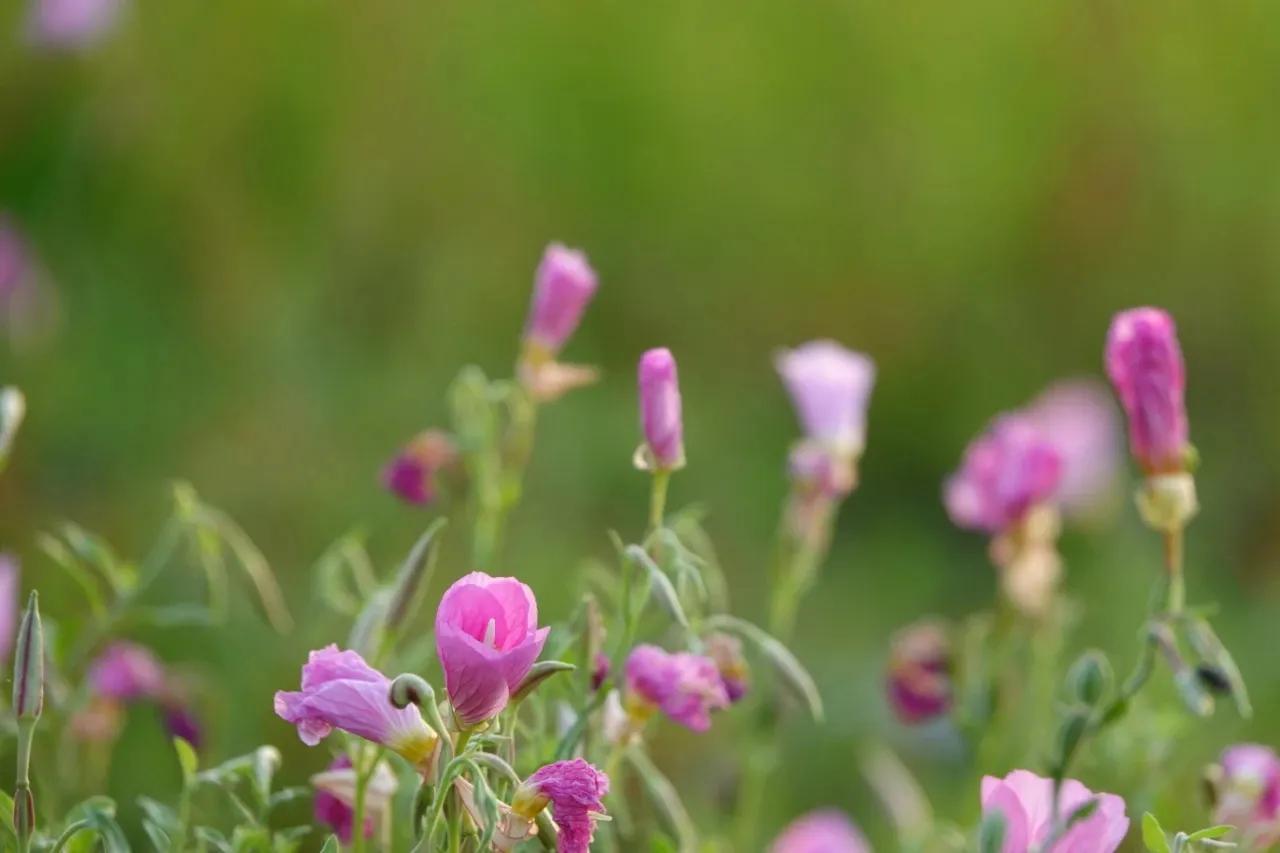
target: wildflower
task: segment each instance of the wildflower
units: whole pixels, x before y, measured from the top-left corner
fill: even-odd
[[[553,818],[558,828],[557,853],[587,853],[594,832],[595,822],[605,811],[602,800],[609,790],[609,777],[582,758],[545,765],[536,771],[521,784],[514,795],[511,806],[512,813],[532,822],[537,814],[550,805]]]
[[[769,853],[870,853],[871,848],[861,833],[845,813],[836,809],[830,808],[813,811],[794,820],[774,841]]]
[[[590,682],[592,691],[598,691],[608,677],[611,669],[611,662],[607,655],[603,653],[597,653],[594,662]]]
[[[1128,418],[1131,452],[1148,474],[1167,474],[1185,471],[1188,448],[1188,426],[1184,400],[1185,376],[1183,360],[1174,322],[1165,311],[1155,308],[1136,308],[1117,314],[1111,323],[1106,346],[1106,369]]]
[[[847,349],[834,341],[818,340],[779,354],[774,362],[792,398],[806,435],[810,440],[833,449],[840,455],[855,457],[861,453],[865,442],[865,427],[867,406],[875,378],[875,365],[867,356]]]
[[[474,572],[460,578],[445,593],[438,607],[435,623],[437,650],[445,676],[446,690],[460,726],[469,728],[493,717],[504,708],[540,654],[550,629],[537,627],[537,603],[530,588],[513,577],[494,578],[482,572]]]
[[[596,292],[598,284],[596,275],[583,252],[567,248],[559,243],[553,243],[547,247],[536,273],[533,297],[525,328],[526,343],[537,347],[552,358],[557,355],[579,324],[587,306]]]
[[[1215,774],[1214,787],[1215,798],[1214,823],[1235,825],[1245,849],[1264,849],[1280,842],[1280,760],[1273,749],[1259,744],[1245,743],[1230,747],[1223,752]]]
[[[1058,488],[1062,474],[1061,456],[1026,415],[1008,414],[996,419],[987,430],[966,449],[961,468],[946,482],[943,499],[951,519],[959,526],[995,534],[1004,532],[1021,520],[1031,508],[1050,499]]]
[[[106,648],[90,665],[88,676],[91,686],[97,694],[117,701],[125,702],[157,696],[164,688],[165,676],[161,663],[150,650],[138,644],[124,641],[117,641]]]
[[[309,746],[315,746],[336,728],[386,747],[398,753],[424,773],[430,773],[437,752],[439,736],[423,719],[416,704],[398,710],[389,700],[390,679],[371,667],[354,651],[340,651],[332,644],[312,652],[302,669],[301,692],[278,691],[275,695],[274,710],[284,720],[297,726],[300,739]]]
[[[192,747],[199,749],[203,742],[203,729],[198,719],[189,705],[176,700],[165,700],[159,707],[162,721],[165,729],[171,737],[178,737],[188,742]]]
[[[626,663],[627,713],[639,723],[658,709],[675,721],[694,731],[706,731],[710,726],[710,712],[728,707],[729,697],[714,661],[707,657],[684,652],[673,654],[653,645],[639,645],[631,652]]]
[[[427,505],[435,500],[438,486],[437,479],[441,470],[453,464],[457,458],[457,449],[452,439],[440,430],[427,430],[414,437],[383,469],[382,480],[384,487],[405,502],[414,505]]]
[[[1065,512],[1077,517],[1094,517],[1111,504],[1116,483],[1120,458],[1118,417],[1113,404],[1103,386],[1091,380],[1065,380],[1052,385],[1039,395],[1023,413],[1058,453],[1062,467],[1061,478],[1053,499]]]
[[[982,780],[981,801],[983,814],[1000,813],[1005,820],[1004,853],[1025,853],[1042,850],[1042,845],[1061,830],[1054,820],[1053,781],[1024,770],[1015,770],[1003,779],[987,776]],[[1092,799],[1099,800],[1093,815],[1077,822],[1056,841],[1047,853],[1064,853],[1087,850],[1091,853],[1114,853],[1124,839],[1129,826],[1124,800],[1113,794],[1095,794],[1076,780],[1066,779],[1062,784],[1056,811],[1059,820],[1063,820]]]
[[[18,609],[20,590],[20,580],[19,563],[13,555],[0,552],[0,662],[7,662],[14,643],[18,620]]]
[[[29,21],[30,36],[33,42],[46,46],[64,48],[78,48],[83,47],[103,36],[114,24],[120,12],[121,0],[34,0]]]
[[[887,678],[887,692],[890,705],[899,719],[906,723],[922,723],[947,713],[951,705],[952,696],[950,644],[944,626],[937,621],[927,620],[912,624],[900,630],[892,639]]]
[[[314,814],[317,822],[330,828],[344,844],[350,844],[354,835],[354,805],[356,794],[356,775],[349,757],[342,754],[332,761],[326,770],[311,777],[311,783],[316,792],[314,798]],[[379,823],[383,823],[389,817],[399,782],[387,762],[379,761],[366,786],[365,801],[364,838],[373,838]]]
[[[741,640],[737,637],[721,632],[715,632],[705,638],[706,653],[715,663],[729,703],[734,704],[746,696],[750,685],[750,669],[743,655]]]
[[[646,351],[639,361],[638,376],[641,420],[644,438],[644,467],[654,470],[673,470],[683,467],[685,463],[683,439],[682,404],[675,359],[667,348],[657,348]]]

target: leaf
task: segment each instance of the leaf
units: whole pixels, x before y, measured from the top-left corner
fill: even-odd
[[[145,832],[153,847],[157,853],[169,853],[173,845],[172,841],[168,833],[151,821],[144,819],[142,823]]]
[[[554,660],[536,662],[525,678],[511,695],[512,701],[521,701],[548,679],[557,673],[574,671],[576,666],[562,661]]]
[[[689,630],[689,623],[674,587],[667,576],[639,545],[631,545],[626,548],[625,555],[632,563],[645,569],[648,574],[653,596],[673,620],[683,628]]]
[[[176,813],[172,808],[149,797],[141,796],[137,798],[137,802],[147,818],[159,827],[168,832],[173,832],[179,827],[180,822]]]
[[[729,631],[738,635],[755,645],[778,674],[785,685],[805,704],[815,721],[821,722],[824,715],[822,699],[815,682],[807,670],[787,647],[767,632],[750,622],[727,614],[719,614],[709,618],[706,623],[709,628]]]
[[[173,744],[183,776],[185,786],[189,786],[194,783],[198,768],[198,757],[193,746],[187,741],[180,737],[173,737]]]
[[[447,518],[438,518],[423,533],[416,542],[397,574],[391,589],[386,620],[387,630],[393,635],[413,617],[420,603],[423,591],[429,583],[434,568],[437,541],[440,531],[447,525]]]
[[[233,853],[233,849],[227,838],[219,831],[213,828],[200,826],[195,828],[194,833],[196,838],[200,841],[215,848],[220,853]]]
[[[979,853],[1002,853],[1007,828],[1005,818],[1002,812],[994,810],[983,815],[978,831],[977,845]]]
[[[340,845],[336,836],[331,834],[325,840],[323,845],[320,850],[320,853],[340,853]]]
[[[13,820],[13,798],[6,792],[0,790],[0,829],[4,830],[8,837],[12,837],[16,844],[16,831]]]
[[[272,841],[273,853],[294,853],[299,847],[302,841],[313,829],[309,826],[295,826],[275,832]]]
[[[696,828],[676,789],[639,747],[627,751],[627,758],[642,780],[649,798],[675,836],[678,849],[682,851],[695,851],[698,847]]]
[[[1158,820],[1152,813],[1146,812],[1142,820],[1142,836],[1145,847],[1151,853],[1171,853],[1167,837]]]
[[[1232,825],[1221,824],[1204,828],[1188,835],[1188,841],[1195,842],[1205,840],[1221,838],[1233,831],[1236,828]]]

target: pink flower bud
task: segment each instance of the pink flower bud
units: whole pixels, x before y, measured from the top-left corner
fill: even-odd
[[[7,662],[16,637],[20,588],[20,577],[19,564],[15,556],[5,553],[0,553],[0,663]]]
[[[836,809],[822,809],[811,812],[796,819],[774,840],[769,853],[870,853],[871,847],[847,815]]]
[[[590,681],[592,691],[598,691],[602,686],[610,674],[611,662],[607,655],[600,653],[596,653],[594,661]]]
[[[887,690],[889,702],[897,717],[906,724],[922,723],[946,714],[950,710],[952,696],[950,647],[945,628],[936,621],[923,621],[908,626],[897,633],[891,642],[887,681]]]
[[[504,708],[539,656],[550,629],[537,627],[537,603],[529,587],[513,577],[494,578],[482,572],[474,572],[460,578],[445,593],[439,605],[435,622],[437,650],[444,672],[447,692],[460,725],[470,727],[493,717]]]
[[[1232,746],[1225,750],[1220,758],[1219,777],[1215,781],[1215,797],[1214,822],[1235,825],[1245,849],[1265,849],[1280,841],[1280,759],[1272,748],[1257,744],[1248,743]]]
[[[163,689],[165,682],[164,669],[158,658],[147,648],[136,643],[117,641],[109,646],[91,663],[88,674],[89,681],[96,694],[124,702],[157,697]]]
[[[440,430],[428,430],[419,434],[394,457],[382,471],[382,481],[385,488],[407,503],[415,505],[427,505],[435,500],[437,488],[437,478],[440,471],[454,462],[457,457],[457,450],[452,439]]]
[[[1028,853],[1042,850],[1042,845],[1054,834],[1053,781],[1024,770],[1015,770],[1002,779],[987,776],[982,779],[981,802],[984,815],[999,812],[1006,822],[1003,853]],[[1124,799],[1112,794],[1094,794],[1077,780],[1067,779],[1062,782],[1058,804],[1058,815],[1065,817],[1095,797],[1100,801],[1093,814],[1072,826],[1046,853],[1064,853],[1087,850],[1091,853],[1114,853],[1124,839],[1130,823],[1126,815]]]
[[[29,22],[30,38],[36,43],[52,47],[67,48],[77,48],[85,46],[103,36],[114,24],[120,11],[121,0],[33,0]]]
[[[844,455],[856,455],[862,452],[865,441],[866,412],[875,377],[875,365],[867,356],[847,349],[833,341],[822,340],[811,342],[777,355],[776,367],[790,394],[806,434],[810,439],[830,446]]]
[[[1173,320],[1165,311],[1154,308],[1136,308],[1117,314],[1111,324],[1106,347],[1106,369],[1128,418],[1130,447],[1132,454],[1148,474],[1175,473],[1184,470],[1189,443],[1187,418],[1184,399],[1185,379],[1183,360]]]
[[[711,727],[710,711],[728,708],[729,698],[715,662],[707,657],[684,652],[671,654],[654,645],[639,645],[631,652],[626,663],[626,677],[629,699],[660,709],[673,720],[694,731],[703,732]]]
[[[655,470],[673,470],[684,466],[682,404],[678,381],[676,361],[667,348],[657,348],[646,351],[639,361],[638,376],[641,421],[650,464]]]
[[[596,817],[606,813],[601,799],[609,792],[609,777],[584,760],[580,758],[546,765],[533,773],[517,790],[512,802],[512,812],[530,821],[549,804],[558,830],[557,853],[588,853],[594,830]]]
[[[1061,479],[1061,459],[1054,447],[1024,415],[1012,414],[997,418],[985,433],[967,448],[960,468],[944,485],[944,503],[953,522],[962,527],[993,533],[1002,532],[1022,519],[1030,508],[1053,497]]]
[[[1112,503],[1120,461],[1120,430],[1117,411],[1104,386],[1092,380],[1067,380],[1053,384],[1037,397],[1025,411],[1025,415],[1059,454],[1062,464],[1062,475],[1054,500],[1067,512],[1076,516],[1093,516]]]
[[[596,273],[590,266],[584,253],[553,243],[546,250],[536,273],[533,298],[525,329],[525,339],[543,349],[544,355],[554,357],[576,329],[587,306],[597,290]]]
[[[315,746],[336,728],[393,750],[421,770],[430,769],[435,758],[439,737],[423,719],[416,704],[399,710],[390,703],[390,679],[371,667],[355,651],[340,651],[333,644],[312,652],[302,669],[301,692],[277,691],[273,707],[278,716],[297,727],[300,739],[309,746]]]

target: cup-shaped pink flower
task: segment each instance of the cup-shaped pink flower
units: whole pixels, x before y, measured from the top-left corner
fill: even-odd
[[[17,558],[7,553],[0,553],[0,664],[8,661],[16,636],[18,620],[18,611],[20,592],[20,572]]]
[[[1147,474],[1177,473],[1185,469],[1189,433],[1185,402],[1185,368],[1173,318],[1161,309],[1146,307],[1120,312],[1112,321],[1106,344],[1106,369],[1127,416],[1131,452]]]
[[[1033,506],[1051,499],[1060,484],[1062,466],[1059,453],[1024,414],[1009,414],[996,418],[987,431],[967,447],[960,469],[949,478],[944,489],[944,502],[951,519],[959,526],[996,534],[1019,522]]]
[[[638,377],[641,423],[647,451],[647,464],[655,470],[672,470],[682,467],[685,461],[683,437],[682,402],[679,386],[676,361],[669,349],[656,347],[645,352],[639,361]]]
[[[580,323],[583,313],[597,290],[597,278],[584,253],[555,243],[548,246],[536,272],[533,297],[525,329],[525,340],[540,348],[544,356],[553,357],[559,352]]]
[[[438,607],[435,623],[437,650],[444,671],[446,690],[460,726],[470,727],[493,717],[504,708],[539,656],[550,629],[537,627],[537,601],[529,586],[512,577],[492,577],[482,572],[474,572],[460,578],[445,593]]]
[[[1220,775],[1215,784],[1216,802],[1214,812],[1214,822],[1234,825],[1247,849],[1265,849],[1280,841],[1280,758],[1274,750],[1261,744],[1246,743],[1232,746],[1224,751],[1219,762]]]
[[[1005,839],[1002,853],[1026,853],[1042,851],[1042,845],[1055,834],[1053,799],[1053,781],[1024,770],[1015,770],[1002,779],[989,776],[983,778],[981,789],[982,814],[1001,813],[1005,822]],[[1118,796],[1105,793],[1095,794],[1078,781],[1067,779],[1062,783],[1057,810],[1059,820],[1071,815],[1074,811],[1096,797],[1098,804],[1092,815],[1075,823],[1046,853],[1113,853],[1123,841],[1129,827],[1124,800]]]
[[[802,425],[808,438],[832,448],[844,455],[859,455],[865,443],[866,413],[875,378],[875,366],[870,358],[830,340],[817,340],[780,353],[775,360],[776,367],[792,399]]]
[[[95,692],[99,695],[123,702],[157,697],[163,690],[165,683],[164,669],[158,658],[147,648],[138,644],[124,641],[117,641],[108,646],[90,665],[88,673],[89,682]]]
[[[950,709],[952,697],[950,644],[944,626],[935,621],[927,620],[908,625],[892,638],[887,678],[887,693],[890,706],[901,721],[911,724],[923,723],[945,714]]]
[[[657,708],[673,720],[694,731],[707,731],[711,723],[710,712],[728,707],[729,697],[715,662],[708,657],[685,652],[669,653],[654,645],[639,645],[630,653],[625,666],[629,705],[648,709]]]
[[[301,691],[277,691],[273,707],[278,716],[296,726],[300,739],[309,746],[315,746],[336,728],[391,749],[422,770],[430,769],[436,754],[439,737],[423,719],[416,704],[398,710],[389,700],[390,679],[371,667],[353,650],[340,651],[335,644],[310,652],[308,661],[302,668]]]
[[[29,24],[29,37],[35,43],[51,47],[68,48],[77,48],[85,46],[103,36],[114,24],[120,12],[121,0],[32,0]]]
[[[830,808],[813,811],[794,820],[774,841],[769,849],[771,853],[870,853],[871,849],[863,835],[845,813],[837,809]]]
[[[588,853],[597,817],[606,813],[601,799],[609,792],[609,777],[582,758],[548,764],[536,771],[519,786],[513,798],[511,808],[514,814],[531,821],[549,804],[558,830],[557,853]]]

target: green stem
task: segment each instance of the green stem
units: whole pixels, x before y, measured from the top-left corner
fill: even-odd
[[[36,719],[24,718],[18,720],[17,755],[15,789],[15,827],[17,836],[19,853],[29,853],[33,827],[25,818],[18,820],[17,810],[32,802],[29,775],[31,750]],[[28,808],[29,813],[35,811]]]
[[[1173,617],[1181,614],[1185,605],[1185,578],[1183,568],[1183,528],[1179,528],[1165,532],[1165,564],[1168,575],[1168,586],[1167,611]]]
[[[655,469],[652,474],[649,515],[649,530],[651,534],[661,529],[663,526],[668,489],[671,473],[668,469]]]
[[[353,808],[353,822],[352,845],[353,853],[363,853],[366,839],[364,830],[368,784],[374,772],[381,755],[380,751],[374,753],[371,760],[367,752],[361,744],[357,749],[357,760],[355,764],[357,770]]]

